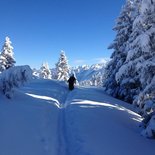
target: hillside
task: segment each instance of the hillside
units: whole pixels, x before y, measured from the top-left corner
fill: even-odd
[[[79,82],[81,82],[87,80],[92,80],[90,79],[94,76],[93,75],[100,73],[98,72],[104,73],[105,68],[107,61],[104,62],[106,63],[99,64],[95,64],[90,66],[86,65],[80,66],[73,68],[73,72],[74,71]]]
[[[135,155],[139,154],[144,155],[154,155],[154,151],[155,141],[143,137],[139,135],[140,130],[138,127],[141,117],[133,111],[132,106],[109,96],[105,94],[103,90],[93,87],[88,88],[82,87],[78,87],[74,90],[70,92],[65,83],[49,80],[35,80],[20,89],[15,91],[13,99],[8,99],[0,93],[1,102],[0,100],[0,122],[1,126],[0,131],[0,154],[3,155],[105,155]]]

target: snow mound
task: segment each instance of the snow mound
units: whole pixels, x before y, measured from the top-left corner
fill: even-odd
[[[0,88],[3,93],[9,98],[11,98],[13,94],[13,90],[15,87],[19,87],[19,86],[24,84],[26,82],[31,79],[32,75],[32,71],[29,66],[15,66],[17,67],[12,67],[4,71],[0,74]]]

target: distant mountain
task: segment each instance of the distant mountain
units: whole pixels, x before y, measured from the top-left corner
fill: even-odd
[[[100,72],[104,72],[104,71],[106,64],[96,64],[89,66],[87,65],[79,66],[72,69],[74,71],[79,82],[86,80],[89,80],[93,77],[92,76]]]
[[[105,69],[106,66],[108,61],[103,62],[105,63],[96,64],[90,65],[92,66],[87,65],[79,66],[71,69],[73,70],[70,72],[74,72],[78,81],[80,85],[87,86],[91,85],[98,86],[100,85],[101,86],[103,82]]]
[[[75,75],[79,84],[82,85],[101,85],[103,78],[102,78],[104,74],[105,68],[108,61],[109,60],[105,60],[105,62],[97,64],[89,65],[91,66],[87,65],[84,65],[70,68],[70,74],[75,73]],[[33,69],[33,74],[35,78],[41,78],[40,75],[40,70]],[[49,69],[51,70],[52,78],[52,79],[56,79],[56,70],[55,68],[51,68],[53,69]]]

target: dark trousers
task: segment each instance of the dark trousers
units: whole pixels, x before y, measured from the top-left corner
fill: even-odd
[[[73,90],[74,88],[74,84],[70,83],[69,84],[69,90]]]

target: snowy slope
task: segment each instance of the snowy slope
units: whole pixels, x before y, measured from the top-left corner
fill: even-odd
[[[0,155],[135,155],[139,154],[144,155],[154,155],[154,151],[155,141],[144,138],[140,136],[138,127],[141,117],[132,111],[132,106],[104,94],[103,90],[94,87],[86,88],[83,87],[77,88],[71,92],[68,89],[66,83],[48,80],[35,80],[25,86],[19,90],[16,90],[14,97],[10,100],[6,98],[0,93],[0,122],[1,126],[0,129]]]

